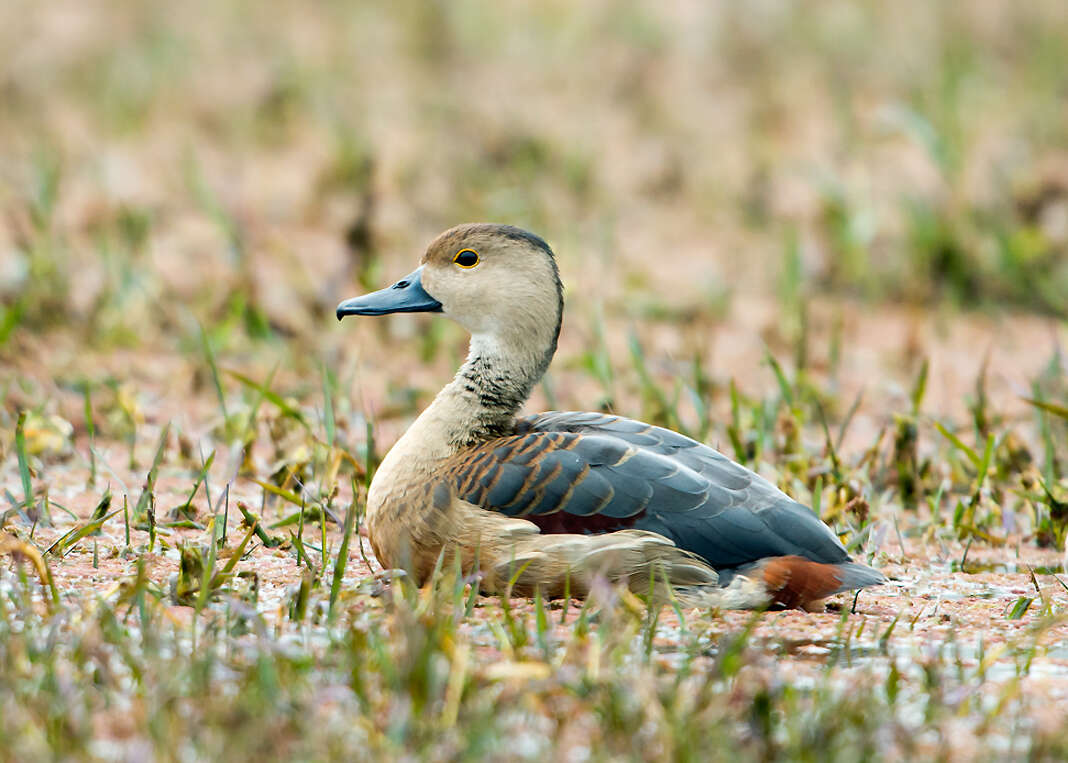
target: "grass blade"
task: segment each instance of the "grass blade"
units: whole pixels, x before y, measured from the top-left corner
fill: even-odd
[[[780,364],[768,348],[765,348],[765,360],[771,367],[774,373],[784,401],[792,408],[794,404],[794,396],[793,391]]]
[[[91,402],[91,393],[89,381],[85,381],[82,386],[83,395],[84,415],[87,433],[89,440],[90,468],[89,486],[95,485],[97,468],[96,461],[96,455],[94,447],[95,435],[95,425]]]
[[[910,394],[910,399],[912,407],[911,411],[913,417],[918,416],[926,393],[929,371],[929,359],[925,357],[920,370]]]
[[[347,563],[349,547],[355,524],[356,510],[356,502],[355,497],[348,507],[344,522],[344,530],[341,544],[336,557],[331,584],[329,607],[329,617],[332,621],[335,615],[335,606],[339,596],[343,577]]]
[[[256,535],[265,546],[271,548],[279,546],[283,541],[282,539],[273,537],[267,534],[262,527],[259,518],[252,512],[244,501],[237,501],[237,505],[244,519],[245,524],[253,528]]]
[[[336,386],[336,381],[325,364],[321,366],[322,384],[322,388],[324,400],[324,425],[327,441],[327,445],[332,449],[335,442],[335,416],[333,402],[333,395],[332,391]]]
[[[222,385],[219,370],[214,352],[207,334],[201,326],[200,335],[202,349],[205,359],[209,366],[213,383],[222,412],[224,421],[229,421],[229,416],[227,410],[224,391]]]
[[[170,422],[168,422],[161,432],[153,460],[134,511],[135,522],[147,513],[148,508],[158,475],[158,470],[161,463],[168,438],[170,429]]]
[[[1009,620],[1018,620],[1022,619],[1034,601],[1034,597],[1020,596],[1015,602],[1011,609],[1005,617]]]
[[[294,419],[310,431],[310,427],[302,413],[284,400],[280,395],[269,388],[270,379],[273,378],[273,371],[266,383],[260,383],[245,375],[230,369],[226,369],[225,373],[243,385],[257,392],[286,416]]]
[[[124,510],[119,508],[99,518],[89,521],[80,527],[73,528],[58,539],[44,553],[51,553],[57,556],[62,556],[67,551],[72,548],[82,539],[100,530],[103,524]],[[111,497],[109,493],[107,500],[110,504]]]
[[[193,500],[201,485],[205,481],[207,474],[213,463],[217,452],[214,449],[203,464],[187,499],[177,507],[177,511],[187,512]]]
[[[934,425],[937,430],[959,450],[964,453],[974,466],[978,469],[981,463],[981,459],[975,451],[964,443],[954,434],[947,429],[939,421],[933,421]]]
[[[1056,416],[1063,419],[1068,420],[1068,407],[1055,404],[1027,397],[1022,397],[1023,400],[1031,405]]]
[[[24,495],[23,507],[28,510],[32,508],[34,499],[31,477],[26,450],[24,428],[26,417],[26,410],[21,410],[17,420],[15,435],[15,445],[18,462],[18,466]]]

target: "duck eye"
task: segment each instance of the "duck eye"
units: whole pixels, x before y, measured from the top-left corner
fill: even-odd
[[[463,249],[456,254],[453,261],[458,265],[464,268],[471,268],[478,264],[479,260],[479,256],[478,253],[470,249]]]

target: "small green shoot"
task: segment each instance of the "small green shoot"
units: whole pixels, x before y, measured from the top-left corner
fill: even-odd
[[[28,511],[33,508],[35,500],[26,448],[24,429],[26,418],[26,411],[22,410],[18,415],[15,432],[15,445],[18,462],[18,466],[24,497],[21,507]]]
[[[340,593],[345,571],[348,561],[348,551],[355,525],[356,511],[355,497],[346,510],[342,538],[335,562],[330,590],[329,616],[332,622],[335,617],[335,609]]]
[[[162,462],[170,431],[170,423],[168,422],[161,431],[151,466],[144,482],[141,493],[134,510],[135,521],[143,521],[139,518],[146,516],[151,504],[153,493],[158,475],[159,466]]]

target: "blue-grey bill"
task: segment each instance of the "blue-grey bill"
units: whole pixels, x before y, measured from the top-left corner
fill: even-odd
[[[441,312],[443,306],[422,288],[421,278],[423,267],[421,266],[413,272],[390,287],[362,296],[343,301],[338,305],[336,313],[338,320],[349,315],[382,315],[401,312]]]

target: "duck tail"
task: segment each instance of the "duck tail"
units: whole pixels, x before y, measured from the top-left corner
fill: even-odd
[[[837,593],[864,588],[885,583],[887,579],[882,573],[866,565],[853,562],[849,562],[836,565],[839,578],[839,588],[833,593]]]
[[[760,581],[768,593],[771,603],[790,608],[810,609],[817,606],[822,599],[835,594],[884,583],[886,579],[883,574],[872,568],[855,562],[833,563],[819,563],[800,556],[783,556],[765,558],[740,569],[724,571],[721,575],[721,583],[729,588],[739,579],[756,580]]]

